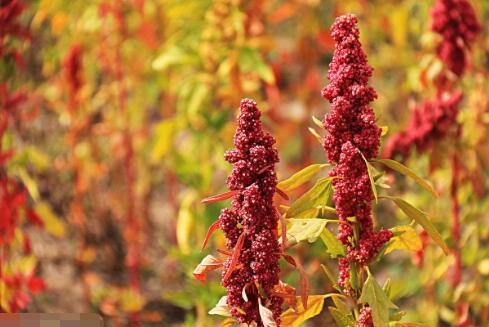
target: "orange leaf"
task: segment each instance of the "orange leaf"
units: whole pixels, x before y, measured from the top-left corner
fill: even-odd
[[[206,198],[201,201],[203,203],[211,203],[225,200],[233,196],[238,192],[236,191],[230,191],[228,192],[216,195]]]
[[[276,193],[278,194],[284,199],[288,201],[289,199],[288,195],[284,192],[278,188],[276,188]]]
[[[239,256],[244,243],[245,237],[245,233],[242,233],[239,237],[238,239],[232,255],[229,267],[225,274],[223,278],[223,282],[227,280],[236,267],[236,266],[238,262]]]
[[[223,261],[218,259],[211,255],[207,255],[195,269],[193,273],[193,274],[199,281],[204,282],[205,282],[207,275],[208,272],[211,271],[218,269],[223,266]]]
[[[201,250],[202,252],[205,248],[213,232],[219,228],[219,220],[217,220],[210,226],[205,237],[205,239],[202,246]]]
[[[279,284],[275,285],[273,289],[273,294],[280,297],[284,299],[284,301],[292,307],[297,311],[297,306],[296,289],[293,287],[279,280]]]

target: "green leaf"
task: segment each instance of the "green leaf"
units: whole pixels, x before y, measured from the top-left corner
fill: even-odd
[[[321,238],[327,249],[327,252],[334,258],[335,258],[339,255],[343,256],[345,255],[345,251],[343,246],[341,243],[329,229],[325,228],[323,228],[321,235],[320,233]]]
[[[332,297],[332,299],[336,307],[342,314],[347,315],[351,314],[351,310],[349,306],[338,297]]]
[[[395,250],[419,251],[422,247],[422,242],[417,232],[410,226],[398,226],[390,229],[394,235],[389,241],[385,250],[385,255]]]
[[[389,299],[372,275],[368,271],[368,276],[363,287],[361,296],[359,299],[359,303],[367,304],[371,307],[372,311],[372,316],[375,327],[387,327],[389,324],[389,308],[397,309],[397,306],[389,300]]]
[[[354,327],[355,323],[353,319],[350,314],[346,314],[342,312],[338,309],[334,307],[328,307],[328,309],[331,315],[332,315],[336,322],[339,327]]]
[[[394,160],[388,159],[374,159],[371,161],[381,163],[394,170],[402,174],[411,178],[422,187],[437,197],[438,195],[434,188],[430,182],[418,176],[414,171],[400,163]]]
[[[306,218],[302,219],[293,219],[287,219],[291,226],[287,230],[287,240],[291,243],[297,243],[301,241],[306,240],[311,243],[316,241],[320,236],[324,229],[328,221],[324,219],[310,219]]]
[[[282,191],[287,192],[295,189],[307,182],[311,180],[313,176],[317,174],[320,170],[329,165],[325,164],[313,164],[296,173],[287,179],[282,181],[277,184],[277,188],[281,189]]]
[[[332,187],[331,183],[332,179],[331,177],[327,177],[321,179],[316,182],[314,186],[295,201],[287,211],[287,217],[296,217],[301,213],[312,208],[316,207],[330,204],[332,195]]]
[[[368,161],[360,150],[358,150],[358,151],[362,157],[367,167],[367,170],[371,186],[372,190],[376,203],[378,203],[378,196],[375,181],[373,177],[374,175],[375,177],[376,173],[375,169]]]
[[[261,79],[269,84],[273,84],[275,82],[275,78],[272,70],[265,62],[262,56],[257,48],[246,47],[242,47],[239,52],[239,58],[238,60],[240,68],[243,72],[255,72]]]
[[[449,250],[435,226],[429,221],[427,214],[416,208],[407,202],[400,198],[396,197],[386,196],[385,198],[392,200],[407,216],[414,220],[422,226],[434,241],[436,243],[440,246],[446,255],[448,256]]]

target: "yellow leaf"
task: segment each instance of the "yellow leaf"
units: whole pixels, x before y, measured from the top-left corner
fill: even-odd
[[[301,326],[303,322],[321,313],[324,303],[325,295],[313,295],[308,297],[307,310],[305,310],[300,297],[297,297],[297,314],[291,307],[281,315],[281,327],[297,327]]]
[[[121,294],[121,300],[120,298],[122,309],[126,312],[140,312],[143,307],[145,303],[145,300],[143,296],[139,293],[134,290],[130,289],[124,289]]]
[[[415,230],[410,226],[398,226],[391,229],[395,236],[393,236],[389,242],[384,254],[387,254],[395,250],[419,251],[422,247],[422,242],[419,236]]]
[[[290,223],[290,227],[287,230],[287,238],[289,242],[296,243],[306,240],[311,243],[316,241],[321,234],[327,224],[327,220],[323,219],[305,219],[288,219],[287,222]]]
[[[178,215],[176,229],[177,242],[179,247],[183,254],[187,255],[191,253],[192,249],[189,243],[190,233],[192,229],[194,218],[190,209],[194,197],[193,193],[187,193],[182,201],[180,210]]]
[[[157,163],[163,158],[170,148],[173,140],[172,136],[174,132],[175,128],[175,121],[172,119],[168,119],[159,123],[155,128],[156,137],[151,154],[152,162]]]
[[[17,172],[23,183],[27,189],[30,195],[34,201],[38,201],[40,196],[39,193],[38,189],[37,184],[35,181],[28,173],[24,168],[19,168]]]
[[[489,259],[484,259],[479,263],[478,268],[479,272],[483,275],[489,275]]]
[[[227,304],[227,296],[223,296],[218,302],[214,308],[209,311],[209,314],[214,315],[220,315],[222,316],[231,317],[231,314],[230,309]]]
[[[65,224],[52,210],[49,205],[43,202],[39,202],[35,207],[35,211],[40,217],[43,220],[46,231],[50,233],[55,236],[60,237],[64,236],[66,231]]]
[[[293,190],[305,183],[311,180],[320,170],[329,165],[325,164],[313,164],[309,166],[294,174],[289,178],[278,183],[277,187],[283,191],[286,192]]]
[[[67,24],[68,18],[66,14],[62,12],[57,12],[53,17],[51,21],[51,27],[54,34],[57,35],[61,34],[65,28]]]

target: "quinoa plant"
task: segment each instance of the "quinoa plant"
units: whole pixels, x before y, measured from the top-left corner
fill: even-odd
[[[322,298],[333,297],[335,307],[329,307],[330,312],[340,326],[387,326],[392,322],[400,320],[403,314],[390,299],[389,281],[381,288],[369,268],[386,254],[396,250],[417,250],[418,246],[404,246],[405,242],[419,245],[419,237],[412,225],[417,222],[446,252],[447,248],[441,236],[424,213],[399,197],[382,195],[377,188],[387,188],[384,173],[376,169],[373,164],[381,164],[411,177],[421,186],[432,193],[436,194],[430,183],[416,175],[412,170],[393,160],[377,159],[382,131],[376,122],[374,110],[369,105],[377,96],[375,91],[368,83],[373,71],[361,46],[357,18],[353,15],[337,17],[330,31],[336,45],[328,76],[329,83],[321,93],[331,104],[331,109],[322,122],[314,118],[316,124],[327,132],[322,142],[329,164],[313,164],[277,185],[284,191],[289,191],[308,181],[324,167],[331,167],[327,177],[319,179],[314,186],[295,201],[285,212],[286,221],[291,225],[286,236],[297,239],[313,241],[320,236],[332,258],[338,258],[339,274],[337,278],[327,265],[322,266],[338,293],[325,294]],[[374,227],[372,205],[381,199],[391,199],[412,221],[410,225],[399,226],[389,229],[381,228],[377,231]],[[336,238],[328,227],[337,223]],[[305,228],[294,228],[299,224]]]

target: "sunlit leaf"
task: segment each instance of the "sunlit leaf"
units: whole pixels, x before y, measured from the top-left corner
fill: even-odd
[[[259,311],[260,317],[264,326],[265,327],[276,327],[278,326],[273,317],[273,312],[262,304],[261,301],[261,297],[258,297],[259,309]]]
[[[247,72],[256,72],[261,79],[269,84],[273,84],[275,82],[275,78],[272,69],[266,64],[261,55],[258,49],[249,47],[244,47],[239,50],[239,65],[242,71]]]
[[[413,179],[417,183],[422,187],[431,193],[435,196],[438,196],[438,194],[430,183],[424,179],[418,176],[414,171],[398,162],[394,160],[388,159],[374,159],[371,161],[381,163],[394,170]]]
[[[319,180],[315,183],[315,185],[300,197],[291,205],[287,212],[287,217],[297,217],[301,213],[305,211],[319,206],[326,205],[330,204],[332,195],[332,187],[331,183],[332,179],[331,177],[327,177]]]
[[[287,179],[282,181],[277,184],[277,187],[283,191],[288,192],[297,188],[307,182],[311,180],[320,170],[329,165],[323,164],[313,164],[296,173]]]
[[[289,242],[296,243],[306,240],[311,243],[316,241],[319,238],[327,223],[327,220],[323,219],[313,219],[306,218],[302,219],[286,219],[290,226],[287,231],[287,238]]]
[[[308,127],[309,132],[315,137],[318,142],[322,145],[323,141],[322,138],[314,128]]]
[[[386,196],[385,198],[392,200],[407,216],[413,219],[423,227],[430,236],[442,249],[447,256],[449,251],[449,250],[435,226],[429,221],[427,214],[421,211],[402,199],[397,197]]]
[[[320,120],[314,116],[312,116],[312,119],[315,125],[320,128],[323,129],[324,127],[322,122],[320,121],[322,120]]]
[[[297,313],[291,308],[282,313],[281,318],[281,326],[293,327],[297,327],[302,326],[303,322],[321,313],[324,303],[325,295],[309,295],[307,302],[307,309],[305,309],[300,298],[297,299]]]
[[[53,235],[58,237],[62,237],[65,235],[66,231],[65,223],[53,212],[51,208],[48,204],[43,202],[38,202],[35,207],[35,211],[42,220],[44,225],[45,230]]]
[[[385,255],[395,250],[419,251],[422,247],[422,242],[419,236],[415,230],[410,226],[398,226],[390,229],[394,235],[389,241],[387,246],[385,250]]]
[[[223,296],[218,302],[215,307],[208,312],[209,314],[214,315],[219,315],[227,317],[231,317],[231,312],[229,307],[227,303],[227,296]]]
[[[207,255],[195,269],[193,273],[193,274],[196,278],[202,282],[205,282],[207,275],[208,272],[221,268],[223,265],[223,261],[211,255]]]

